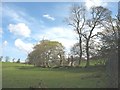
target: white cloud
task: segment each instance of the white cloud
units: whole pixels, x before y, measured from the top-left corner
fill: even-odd
[[[51,27],[53,28],[48,28],[44,30],[44,33],[40,34],[34,35],[34,38],[38,40],[46,39],[54,41],[58,41],[63,44],[64,47],[65,45],[66,51],[70,51],[69,50],[71,47],[72,46],[77,42],[77,38],[76,40],[77,34],[75,34],[75,32],[69,28],[57,27]]]
[[[56,19],[48,14],[44,14],[46,15],[43,15],[43,17],[54,21]]]
[[[3,42],[3,47],[7,46],[8,44],[8,42],[6,41]]]
[[[16,39],[15,42],[15,46],[19,49],[25,52],[26,53],[28,53],[32,51],[33,49],[33,44],[30,43],[26,43],[21,40],[22,39]]]
[[[85,3],[86,6],[88,10],[92,7],[97,6],[107,6],[107,3],[105,2],[102,1],[104,0],[86,0]]]
[[[9,24],[9,28],[8,26],[10,32],[16,35],[18,35],[26,37],[30,37],[31,31],[27,25],[23,23],[20,23],[16,24]]]

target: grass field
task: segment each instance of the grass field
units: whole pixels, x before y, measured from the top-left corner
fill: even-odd
[[[107,79],[106,81],[105,67],[103,66],[92,66],[88,68],[46,68],[34,67],[31,65],[20,64],[14,63],[2,63],[2,87],[5,88],[29,88],[30,86],[34,87],[38,87],[38,85],[41,81],[43,86],[43,87],[52,88],[102,88],[106,87]]]

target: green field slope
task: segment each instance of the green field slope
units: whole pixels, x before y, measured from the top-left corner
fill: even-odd
[[[40,87],[55,88],[102,88],[106,87],[106,80],[105,67],[103,66],[92,66],[88,68],[45,68],[35,67],[31,65],[20,64],[14,63],[2,63],[2,84],[3,88],[24,88],[35,87],[39,87],[40,84],[42,86]]]

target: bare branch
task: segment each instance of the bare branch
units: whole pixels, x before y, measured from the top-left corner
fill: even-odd
[[[96,36],[98,36],[98,34],[95,34],[90,37],[91,38],[92,38]]]

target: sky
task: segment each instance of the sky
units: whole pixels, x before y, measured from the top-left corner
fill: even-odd
[[[61,42],[65,48],[65,49],[68,53],[70,49],[77,41],[77,35],[72,28],[68,26],[66,22],[64,22],[65,18],[69,16],[69,9],[73,3],[74,2],[2,2],[2,5],[0,5],[0,15],[2,18],[2,22],[0,22],[0,44],[1,42],[0,51],[1,49],[0,55],[5,56],[3,57],[8,56],[12,59],[13,58],[17,59],[16,60],[20,58],[23,62],[27,57],[28,53],[32,51],[35,44],[44,39],[52,40]],[[79,4],[84,4],[88,10],[93,6],[102,6],[107,8],[112,11],[112,16],[114,16],[117,14],[118,8],[118,3],[116,2],[103,2],[100,0],[85,0],[85,2],[79,2]]]

